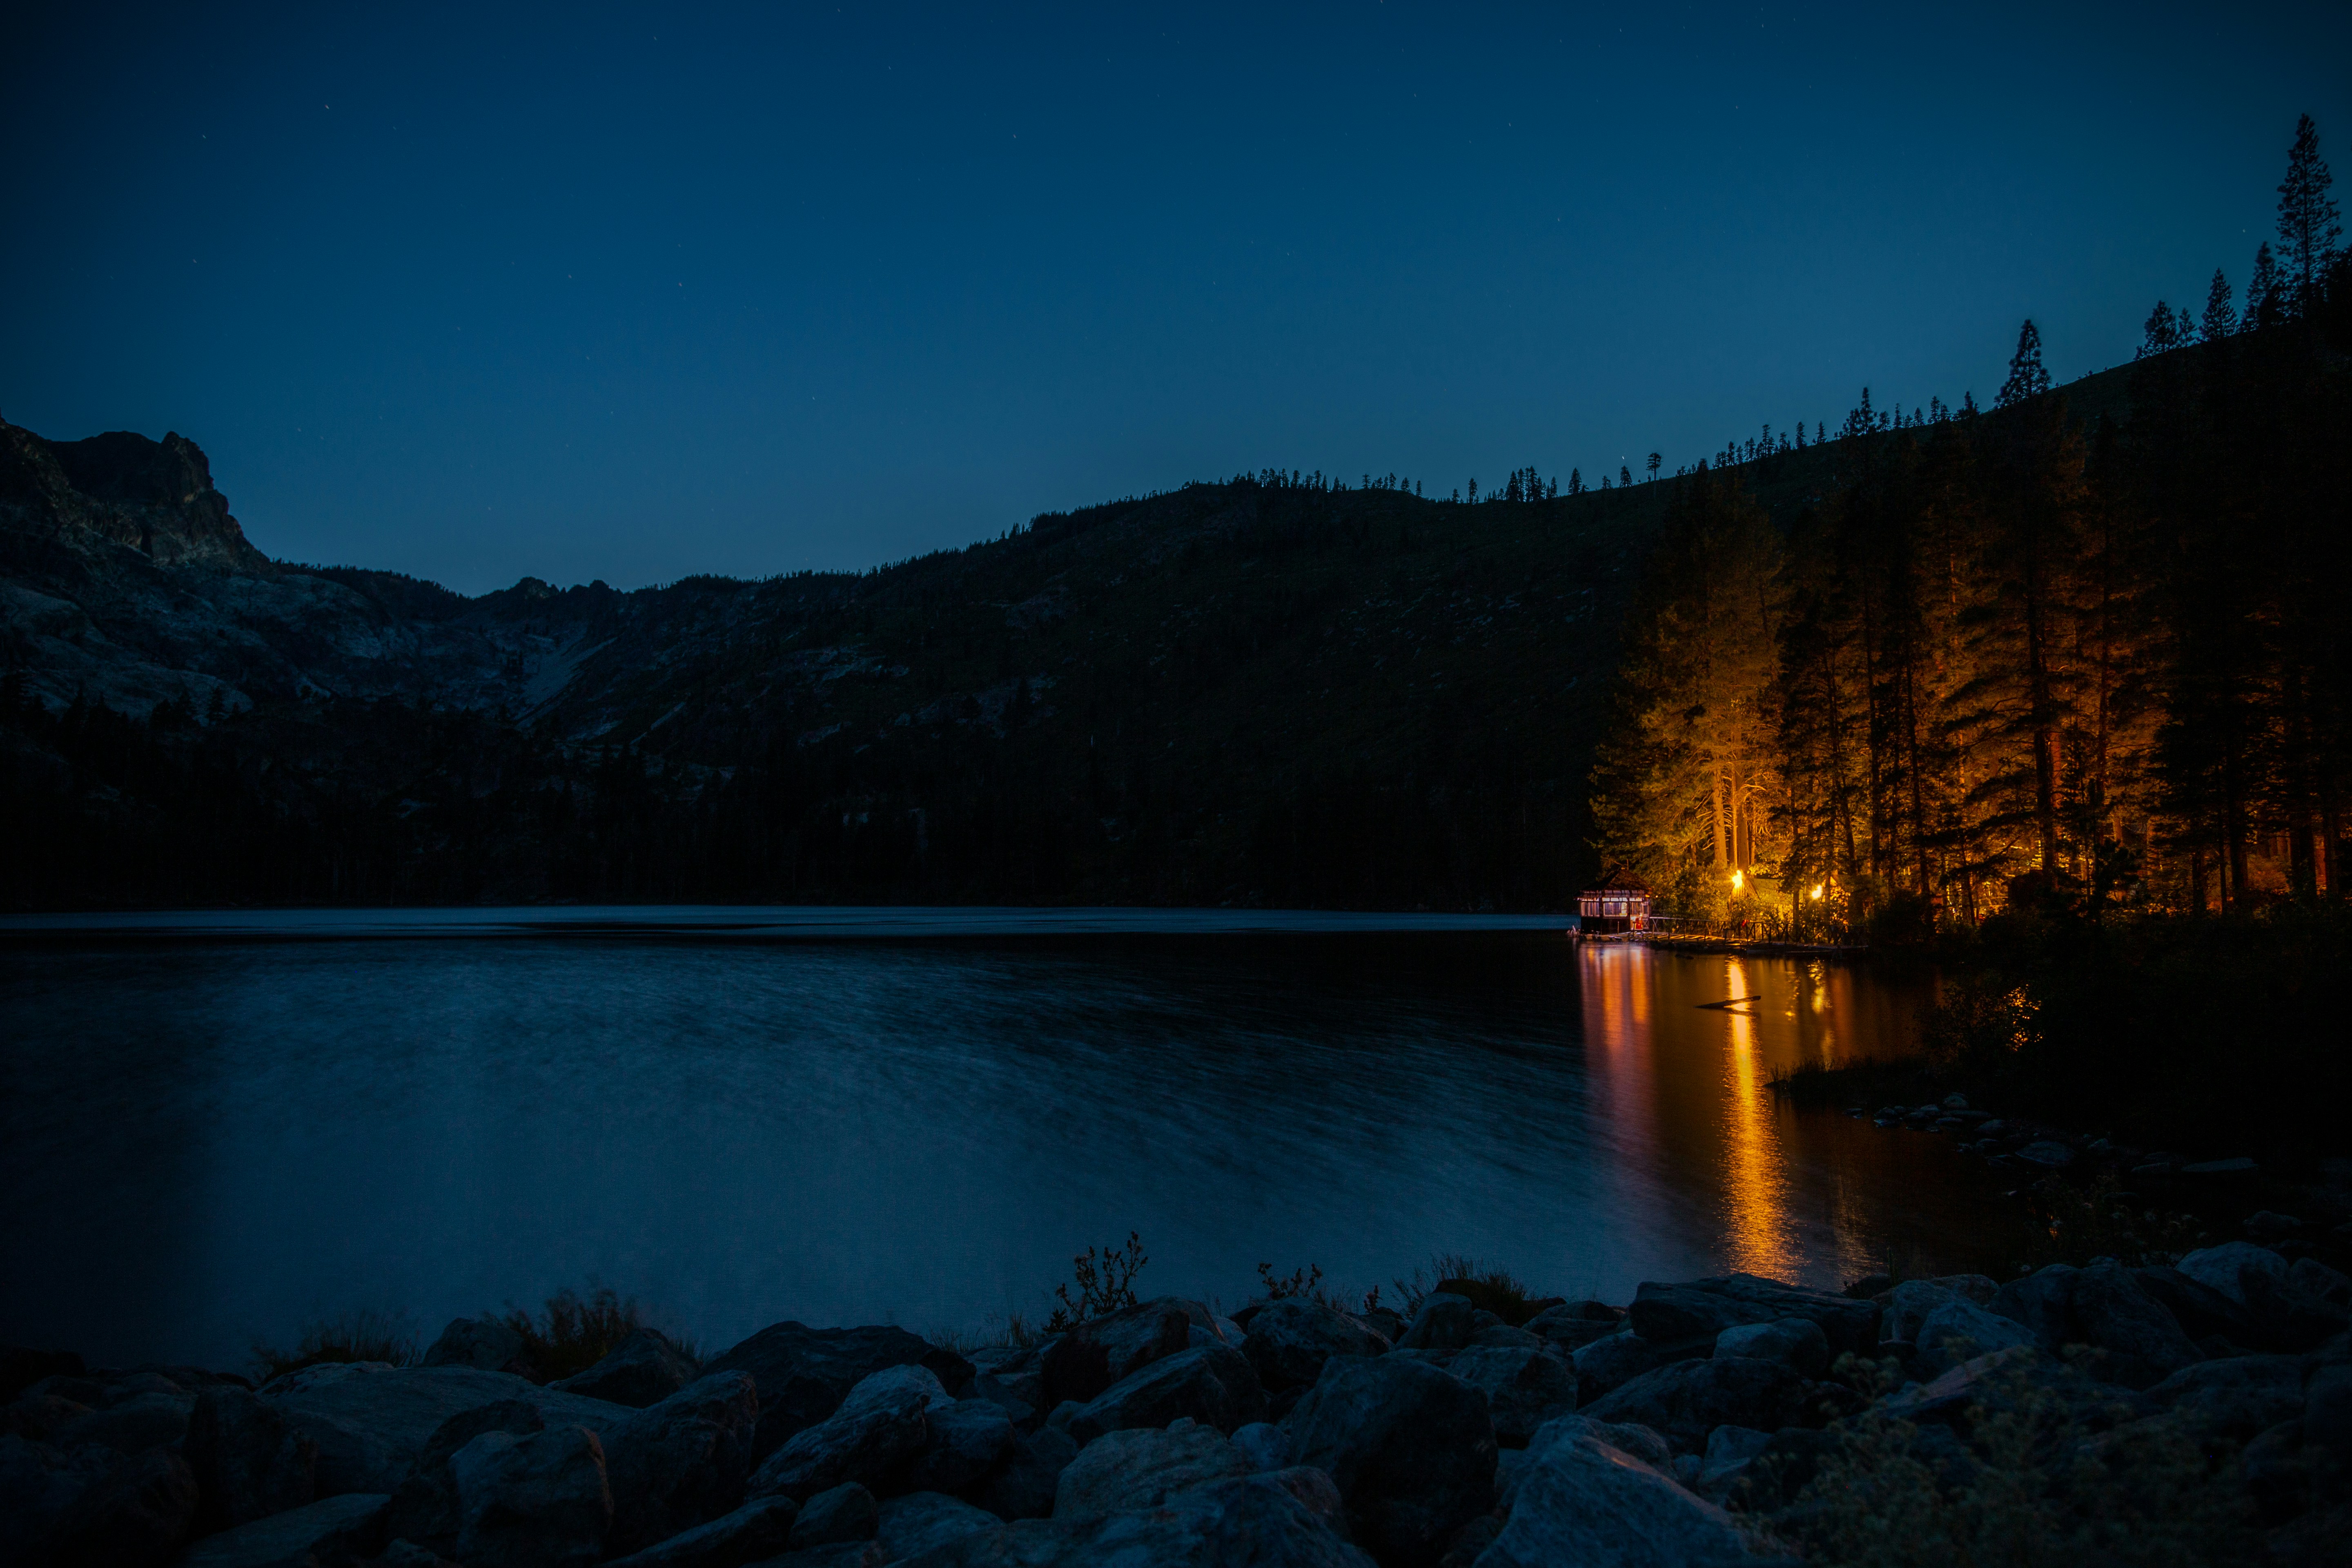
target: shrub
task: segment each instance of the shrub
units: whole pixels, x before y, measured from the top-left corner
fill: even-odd
[[[258,1383],[311,1365],[362,1362],[386,1362],[398,1366],[414,1365],[422,1354],[412,1323],[404,1314],[361,1309],[309,1324],[292,1349],[280,1349],[256,1341],[251,1352]]]
[[[500,1320],[523,1339],[535,1382],[551,1382],[587,1370],[614,1350],[635,1331],[646,1325],[643,1310],[634,1298],[623,1299],[609,1288],[593,1287],[585,1297],[568,1287],[547,1299],[536,1319],[529,1310],[510,1307]],[[679,1346],[692,1356],[692,1346]]]
[[[1439,1253],[1433,1257],[1426,1271],[1417,1267],[1410,1276],[1392,1281],[1401,1300],[1401,1310],[1408,1319],[1416,1314],[1427,1295],[1438,1291],[1466,1297],[1476,1307],[1494,1312],[1513,1327],[1523,1323],[1540,1308],[1527,1286],[1506,1269],[1483,1263],[1466,1254]]]
[[[1060,1304],[1055,1307],[1045,1326],[1047,1332],[1060,1332],[1079,1322],[1136,1305],[1139,1301],[1132,1284],[1135,1278],[1149,1260],[1141,1249],[1139,1234],[1131,1231],[1125,1247],[1090,1247],[1073,1258],[1074,1280],[1079,1293],[1073,1298],[1070,1284],[1056,1285],[1055,1294]]]

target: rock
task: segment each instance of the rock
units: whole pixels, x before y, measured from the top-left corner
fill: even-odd
[[[2268,1275],[2282,1286],[2287,1282],[2290,1268],[2287,1260],[2276,1252],[2244,1242],[2231,1242],[2189,1253],[2177,1265],[2179,1271],[2242,1306],[2249,1304],[2243,1278],[2249,1271]]]
[[[1608,1394],[1581,1413],[1599,1422],[1640,1424],[1661,1434],[1677,1454],[1703,1452],[1708,1434],[1718,1426],[1736,1425],[1771,1433],[1797,1418],[1802,1408],[1803,1380],[1785,1363],[1744,1358],[1724,1358],[1676,1363],[1640,1376]]]
[[[454,1555],[469,1568],[583,1568],[602,1559],[614,1512],[601,1441],[588,1427],[568,1423],[526,1436],[494,1430],[475,1437],[451,1458],[450,1468],[457,1492],[459,1521]]]
[[[123,1458],[110,1449],[94,1447],[65,1450],[11,1433],[0,1436],[0,1564],[37,1562],[35,1548],[52,1522],[79,1497],[125,1464]]]
[[[1009,1521],[1046,1518],[1053,1512],[1060,1475],[1079,1453],[1078,1444],[1062,1429],[1043,1428],[1020,1437],[1006,1463],[971,1495],[971,1500],[1000,1518]]]
[[[2352,1325],[2352,1311],[2298,1288],[2291,1272],[2284,1279],[2258,1268],[2249,1268],[2240,1276],[2248,1311],[2256,1322],[2261,1338],[2267,1346],[2295,1352],[2314,1350]]]
[[[874,1539],[879,1529],[879,1508],[872,1493],[865,1487],[851,1481],[815,1495],[803,1507],[790,1534],[790,1546],[794,1550]]]
[[[2202,1353],[2168,1311],[2142,1288],[2131,1271],[2111,1259],[2099,1260],[2083,1268],[2076,1278],[2071,1306],[2080,1340],[2103,1352],[2093,1371],[2100,1379],[2137,1389],[2147,1389],[2180,1369],[2205,1359]]]
[[[421,1364],[427,1367],[455,1366],[528,1377],[532,1370],[527,1343],[517,1331],[497,1319],[454,1319],[425,1353]]]
[[[2303,1223],[2299,1218],[2263,1209],[2249,1216],[2242,1222],[2242,1229],[2259,1240],[2273,1240],[2294,1236],[2302,1230]]]
[[[751,1374],[736,1371],[703,1378],[660,1402],[614,1422],[603,1434],[604,1455],[614,1500],[613,1523],[606,1549],[616,1554],[634,1552],[730,1512],[742,1500],[758,1415],[756,1394]]]
[[[1156,1507],[1175,1492],[1250,1472],[1248,1459],[1213,1427],[1181,1419],[1162,1432],[1141,1427],[1115,1431],[1087,1446],[1060,1475],[1051,1515],[1057,1520],[1083,1518],[1129,1509]]]
[[[1502,1527],[1501,1521],[1493,1515],[1485,1515],[1473,1521],[1459,1532],[1440,1563],[1439,1568],[1474,1568],[1477,1559],[1497,1536]],[[1522,1450],[1506,1450],[1516,1455]]]
[[[1446,1370],[1485,1394],[1497,1442],[1507,1447],[1523,1447],[1543,1423],[1576,1410],[1577,1375],[1564,1357],[1544,1349],[1473,1345],[1455,1355]]]
[[[1357,1320],[1312,1301],[1287,1300],[1271,1303],[1254,1315],[1239,1348],[1267,1391],[1314,1384],[1325,1362],[1334,1355],[1370,1356],[1385,1353],[1391,1347],[1390,1341]]]
[[[1678,1568],[1711,1568],[1717,1564],[1755,1564],[1758,1561],[1728,1514],[1682,1488],[1659,1468],[1580,1433],[1562,1437],[1528,1460],[1516,1481],[1510,1516],[1495,1541],[1478,1558],[1479,1568],[1535,1568],[1675,1565]]]
[[[961,1397],[974,1376],[970,1362],[902,1330],[885,1326],[819,1330],[789,1321],[765,1329],[703,1364],[703,1376],[738,1371],[751,1373],[757,1386],[760,1419],[753,1445],[753,1460],[761,1460],[794,1434],[834,1415],[853,1387],[875,1373],[900,1364],[919,1364],[929,1369],[948,1396]]]
[[[1284,1429],[1268,1422],[1248,1423],[1237,1429],[1230,1439],[1235,1451],[1242,1456],[1250,1473],[1261,1473],[1291,1468],[1293,1447],[1289,1436]]]
[[[938,1492],[918,1491],[890,1500],[881,1506],[877,1542],[887,1563],[918,1557],[962,1538],[1000,1529],[1004,1521],[964,1501]]]
[[[641,1327],[633,1331],[613,1351],[588,1370],[549,1385],[558,1390],[637,1408],[652,1405],[680,1391],[696,1380],[698,1366],[667,1337],[654,1329]]]
[[[1330,1475],[1344,1503],[1350,1536],[1384,1564],[1407,1568],[1434,1563],[1456,1531],[1492,1506],[1497,1444],[1484,1394],[1434,1366],[1391,1355],[1369,1360],[1334,1359],[1286,1421],[1299,1465],[1318,1468]]]
[[[757,1568],[880,1568],[885,1560],[878,1543],[866,1541],[837,1543],[793,1551],[760,1564]]]
[[[908,1473],[906,1482],[913,1490],[960,1494],[989,1474],[1013,1452],[1017,1435],[1005,1408],[983,1397],[950,1402],[925,1412],[929,1427],[929,1442]]]
[[[1630,1454],[1653,1468],[1664,1470],[1673,1464],[1674,1455],[1665,1439],[1653,1428],[1638,1424],[1600,1422],[1582,1415],[1570,1415],[1548,1423],[1517,1457],[1526,1462],[1539,1458],[1554,1444],[1573,1437],[1586,1437]],[[1513,1494],[1507,1487],[1500,1494],[1503,1508],[1507,1511]]]
[[[772,1497],[756,1500],[719,1518],[671,1537],[632,1555],[609,1561],[605,1568],[737,1568],[785,1552],[799,1510],[790,1499]]]
[[[1549,1309],[1529,1320],[1526,1326],[1528,1331],[1569,1352],[1622,1330],[1622,1313],[1596,1302],[1577,1302]]]
[[[980,1366],[969,1391],[971,1397],[987,1399],[1003,1407],[1016,1425],[1033,1420],[1049,1407],[1045,1404],[1042,1346],[1009,1348]]]
[[[862,1379],[828,1419],[800,1431],[761,1462],[750,1482],[751,1495],[782,1494],[802,1500],[846,1481],[856,1481],[883,1495],[895,1490],[905,1471],[929,1444],[928,1405],[946,1403],[946,1394],[936,1376],[919,1363],[898,1363]]]
[[[1336,1503],[1328,1478],[1297,1469],[1231,1479],[1176,1494],[1160,1506],[1078,1519],[1031,1520],[961,1538],[907,1562],[908,1568],[1100,1568],[1105,1565],[1248,1564],[1253,1568],[1372,1568],[1372,1561],[1334,1530],[1318,1509]]]
[[[62,1446],[103,1445],[129,1457],[155,1447],[179,1444],[184,1440],[193,1411],[195,1395],[175,1388],[169,1392],[158,1390],[109,1390],[109,1402],[66,1424],[56,1436]]]
[[[1629,1331],[1595,1341],[1573,1352],[1570,1363],[1578,1377],[1579,1406],[1589,1405],[1610,1392],[1634,1378],[1676,1360],[1691,1358],[1705,1352],[1687,1345],[1677,1352],[1669,1352]]]
[[[1696,1490],[1720,1505],[1745,1476],[1752,1462],[1763,1454],[1776,1435],[1734,1426],[1724,1426],[1710,1434],[1703,1458]]]
[[[2035,1344],[2035,1335],[2024,1325],[2012,1319],[1987,1310],[1956,1293],[1945,1292],[1947,1299],[1926,1316],[1919,1325],[1913,1364],[1916,1374],[1932,1378],[1970,1358],[2015,1345]]]
[[[1628,1322],[1632,1331],[1655,1346],[1675,1347],[1711,1342],[1730,1327],[1773,1322],[1780,1315],[1769,1308],[1746,1302],[1694,1285],[1643,1282],[1637,1287],[1636,1298],[1629,1309]]]
[[[317,1491],[322,1497],[351,1491],[395,1492],[417,1454],[442,1422],[463,1412],[506,1400],[530,1404],[549,1424],[573,1423],[599,1431],[629,1414],[624,1407],[543,1388],[509,1374],[459,1366],[395,1368],[383,1363],[315,1365],[272,1381],[259,1391],[262,1398],[280,1410],[290,1424],[311,1436],[318,1445]]]
[[[392,1495],[386,1514],[385,1534],[444,1551],[453,1550],[460,1521],[457,1491],[450,1463],[457,1453],[486,1432],[502,1432],[523,1437],[544,1430],[545,1422],[533,1404],[506,1399],[460,1412],[437,1426],[413,1458],[408,1471]]]
[[[1048,1350],[1043,1358],[1043,1388],[1047,1410],[1066,1400],[1087,1402],[1152,1362],[1185,1351],[1190,1345],[1189,1328],[1197,1304],[1167,1296],[1076,1325]]]
[[[120,1461],[84,1489],[58,1513],[47,1532],[47,1560],[55,1568],[160,1568],[176,1557],[194,1531],[200,1500],[194,1478],[184,1457],[168,1447],[155,1447]]]
[[[2072,1301],[2079,1271],[2070,1265],[2052,1265],[2002,1285],[1989,1306],[1992,1312],[2022,1325],[2040,1347],[2054,1351],[2072,1342],[2074,1331]]]
[[[177,1568],[310,1568],[318,1563],[341,1563],[379,1555],[385,1543],[383,1526],[389,1499],[382,1495],[343,1494],[251,1521],[199,1540],[178,1560]]]
[[[2158,1408],[2174,1413],[2204,1438],[2221,1437],[2242,1444],[2258,1433],[2300,1415],[2305,1405],[2304,1374],[2301,1357],[2252,1355],[2201,1362],[2180,1369],[2146,1391],[2147,1399]]]
[[[1748,1324],[1725,1331],[1716,1341],[1714,1354],[1718,1357],[1732,1356],[1780,1362],[1809,1380],[1822,1377],[1830,1363],[1827,1338],[1818,1324],[1810,1319],[1790,1318],[1762,1324]]]
[[[1880,1401],[1879,1409],[1891,1419],[1922,1425],[1948,1425],[1979,1409],[2000,1412],[2034,1406],[2034,1414],[2065,1414],[2095,1432],[2156,1414],[2156,1407],[2142,1394],[2098,1383],[2078,1369],[2030,1345],[2019,1345],[1971,1358],[1926,1384],[1910,1386]]]
[[[1548,1342],[1541,1337],[1527,1330],[1505,1324],[1497,1324],[1480,1328],[1471,1338],[1470,1347],[1540,1349]]]
[[[2316,1368],[2308,1380],[2301,1419],[2305,1440],[2341,1449],[2352,1447],[2352,1366],[2340,1362]]]
[[[2186,1163],[2179,1168],[2183,1176],[2201,1177],[2231,1177],[2250,1174],[2257,1169],[2256,1163],[2251,1157],[2240,1156],[2216,1160]]]
[[[1442,1291],[1433,1291],[1424,1297],[1411,1323],[1395,1345],[1397,1349],[1445,1350],[1464,1348],[1476,1331],[1475,1308],[1466,1298]]]
[[[35,1384],[54,1376],[80,1377],[85,1370],[83,1360],[79,1353],[66,1351],[45,1352],[19,1346],[0,1346],[0,1402],[13,1402]]]
[[[2352,1278],[2311,1258],[2300,1258],[2292,1262],[2288,1279],[2289,1288],[2336,1306],[2352,1306]]]
[[[2076,1153],[2069,1144],[2053,1140],[2044,1140],[2029,1143],[2014,1152],[2011,1158],[2034,1165],[2052,1170],[2063,1169],[2074,1163]]]
[[[90,1412],[90,1406],[56,1394],[28,1394],[0,1409],[0,1433],[10,1433],[37,1443],[51,1442],[66,1426]]]
[[[1110,1387],[1069,1417],[1065,1427],[1082,1446],[1108,1432],[1139,1426],[1162,1426],[1186,1415],[1225,1433],[1265,1415],[1265,1399],[1249,1363],[1240,1352],[1219,1342],[1191,1348],[1150,1363]]]
[[[317,1440],[292,1426],[280,1410],[243,1388],[222,1386],[204,1389],[196,1397],[187,1429],[184,1450],[202,1498],[199,1529],[208,1531],[228,1530],[312,1503],[316,1493]]]

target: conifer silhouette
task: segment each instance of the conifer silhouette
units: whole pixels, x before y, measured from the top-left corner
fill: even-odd
[[[2051,385],[2051,377],[2042,362],[2041,339],[2035,326],[2030,318],[2023,322],[2017,348],[2011,363],[2009,376],[1996,398],[1996,407],[2007,407],[2048,391]]]
[[[2297,316],[2308,315],[2317,308],[2322,282],[2334,260],[2342,232],[2336,202],[2327,195],[2333,176],[2320,155],[2315,123],[2308,113],[2301,115],[2285,179],[2279,186],[2278,226],[2282,278],[2287,295],[2287,311]]]

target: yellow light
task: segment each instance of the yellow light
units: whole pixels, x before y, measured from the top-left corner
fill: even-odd
[[[1731,883],[1735,891],[1739,890],[1743,884],[1743,873],[1736,868],[1731,874]]]
[[[1811,890],[1811,897],[1817,901],[1823,898],[1824,889],[1822,885],[1817,883]]]

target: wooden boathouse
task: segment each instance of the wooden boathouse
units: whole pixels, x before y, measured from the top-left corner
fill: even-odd
[[[1651,928],[1651,897],[1646,888],[1618,886],[1583,891],[1578,899],[1579,932],[1583,935],[1612,935],[1641,931]]]

